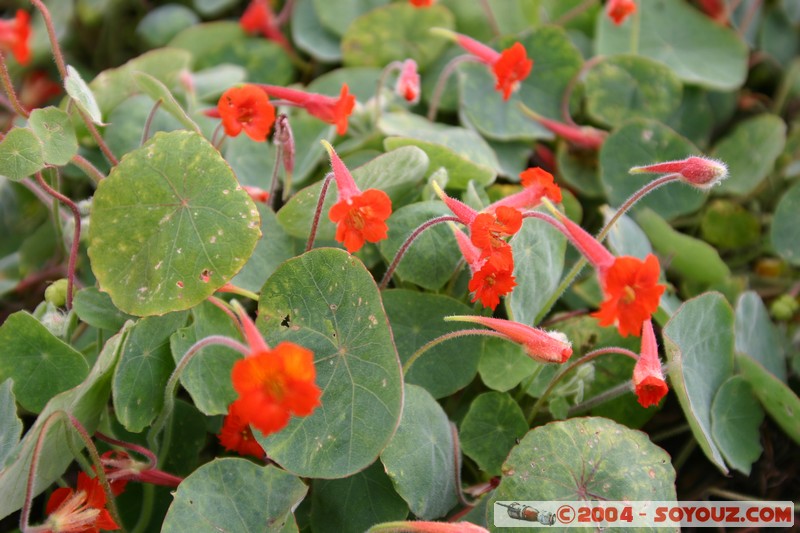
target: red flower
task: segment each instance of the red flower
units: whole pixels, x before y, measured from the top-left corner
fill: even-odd
[[[248,33],[260,33],[267,39],[275,41],[283,47],[288,49],[290,47],[286,38],[282,33],[276,22],[274,14],[267,0],[252,0],[239,21],[241,27]]]
[[[418,103],[420,96],[420,77],[417,70],[417,63],[412,59],[408,59],[403,62],[401,70],[395,89],[395,93],[402,97],[407,101],[413,103]]]
[[[508,269],[498,269],[491,262],[486,262],[473,276],[468,285],[469,290],[475,293],[472,302],[480,300],[482,305],[493,310],[496,308],[500,300],[500,296],[504,296],[510,293],[516,285],[515,278],[512,274],[514,270]]]
[[[606,13],[616,26],[622,24],[627,17],[636,12],[637,6],[634,0],[609,0],[606,6]]]
[[[521,82],[526,79],[532,69],[533,61],[528,59],[526,51],[522,43],[516,42],[513,46],[503,51],[500,58],[491,66],[496,78],[496,84],[495,89],[502,92],[504,100],[508,100],[513,92],[517,90]]]
[[[481,257],[481,250],[472,243],[469,237],[452,222],[447,222],[453,232],[460,250],[473,275],[482,268],[482,267],[487,261]]]
[[[229,88],[220,98],[218,104],[218,111],[227,135],[236,136],[244,129],[245,133],[253,140],[259,142],[265,141],[271,129],[275,119],[275,111],[266,94],[254,85],[242,85],[244,86]]]
[[[81,471],[78,475],[77,490],[69,488],[59,488],[53,491],[46,506],[46,512],[49,516],[45,524],[48,533],[99,533],[100,529],[107,530],[117,530],[121,527],[116,523],[105,506],[107,501],[105,492],[97,478],[91,478]]]
[[[633,381],[638,401],[644,408],[658,404],[668,391],[661,368],[661,364],[658,355],[658,348],[651,320],[647,319],[642,325],[642,338],[640,356],[634,368],[633,375]]]
[[[502,93],[504,100],[509,100],[511,93],[519,89],[519,84],[527,78],[533,66],[533,61],[527,57],[527,53],[523,45],[518,42],[500,53],[478,41],[465,35],[438,28],[437,33],[453,38],[459,45],[470,53],[477,59],[491,68],[496,80],[496,89]]]
[[[510,247],[502,238],[516,233],[522,226],[522,215],[518,210],[510,207],[500,206],[492,213],[479,213],[475,218],[470,226],[471,241],[482,250],[482,256],[499,269],[509,269],[514,267]]]
[[[727,23],[728,14],[724,0],[699,0],[699,6],[709,17],[715,21],[723,24]]]
[[[343,84],[338,98],[271,85],[259,85],[269,95],[284,100],[293,105],[304,108],[310,114],[328,123],[336,125],[338,135],[344,135],[348,130],[348,118],[355,107],[355,96],[349,94],[348,84]]]
[[[287,425],[290,415],[307,416],[320,404],[321,391],[315,383],[316,372],[311,351],[290,342],[283,342],[270,351],[264,351],[253,353],[235,363],[232,370],[232,380],[234,388],[239,395],[236,409],[240,416],[265,435],[279,431]]]
[[[548,198],[554,203],[560,203],[562,200],[562,194],[560,188],[556,185],[552,174],[538,167],[534,168],[530,168],[524,171],[519,175],[522,185],[526,188],[537,188],[542,190],[542,195]]]
[[[345,248],[352,253],[359,250],[363,246],[365,241],[374,243],[386,238],[388,230],[385,220],[389,218],[392,212],[391,200],[385,192],[375,189],[368,189],[362,193],[358,188],[351,174],[328,141],[321,141],[329,154],[338,190],[338,202],[332,206],[329,212],[329,217],[331,221],[337,224],[336,240],[344,244]]]
[[[254,202],[263,203],[268,202],[270,195],[269,191],[264,190],[258,187],[252,186],[243,185],[242,188],[244,189]]]
[[[462,321],[481,324],[496,331],[509,340],[522,344],[529,356],[538,361],[562,363],[569,359],[572,354],[571,344],[563,333],[555,331],[547,331],[512,321],[473,315],[446,316],[445,321]]]
[[[25,65],[29,63],[30,59],[30,55],[29,42],[31,33],[29,13],[21,9],[17,10],[15,19],[10,20],[0,19],[0,51],[11,51],[15,58],[20,64]]]
[[[391,200],[385,192],[375,189],[368,189],[362,193],[347,200],[341,200],[331,207],[329,214],[330,221],[337,223],[336,240],[344,244],[345,248],[352,253],[359,250],[363,245],[365,241],[375,243],[387,238],[388,227],[385,222],[392,213]]]
[[[415,7],[429,7],[433,5],[435,0],[409,0],[410,3]]]
[[[721,161],[703,157],[692,156],[686,159],[666,162],[645,166],[632,167],[629,172],[633,174],[644,173],[659,173],[664,174],[671,173],[678,174],[681,180],[688,184],[701,189],[708,189],[714,185],[720,183],[728,174],[727,166]]]
[[[229,411],[224,420],[223,426],[218,436],[220,443],[224,446],[226,450],[234,451],[243,456],[249,455],[261,459],[265,458],[265,452],[254,436],[248,422],[241,414],[241,405],[238,401],[234,401],[229,407]]]
[[[660,298],[666,287],[658,283],[660,270],[657,258],[649,253],[644,261],[634,257],[627,256],[617,257],[609,268],[600,274],[600,279],[606,300],[602,302],[599,310],[591,315],[599,319],[600,325],[605,326],[616,324],[619,332],[622,336],[639,335],[644,321],[649,319],[658,307]]]
[[[476,210],[456,199],[449,196],[444,192],[436,181],[433,181],[431,185],[434,190],[439,197],[447,206],[459,220],[459,221],[466,226],[470,226],[478,214]]]

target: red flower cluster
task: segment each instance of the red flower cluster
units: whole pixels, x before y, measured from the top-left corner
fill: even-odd
[[[387,237],[388,228],[385,222],[391,215],[392,211],[391,199],[385,192],[377,189],[369,189],[363,192],[359,190],[352,176],[331,145],[325,141],[321,141],[329,154],[338,190],[338,201],[330,208],[329,217],[331,221],[337,224],[336,235],[336,240],[344,244],[345,248],[351,253],[358,251],[367,242],[379,242]]]
[[[16,17],[11,20],[0,19],[0,52],[11,51],[15,58],[20,64],[25,65],[29,63],[30,57],[29,41],[31,36],[30,19],[29,13],[21,9],[16,11]]]
[[[291,415],[309,416],[320,403],[321,392],[315,383],[316,374],[312,352],[291,342],[284,342],[270,349],[247,314],[239,306],[237,310],[250,352],[245,358],[237,361],[232,368],[232,384],[239,397],[231,404],[219,437],[223,446],[242,455],[264,456],[264,452],[254,438],[250,425],[266,436],[281,430],[287,425]]]
[[[65,487],[54,490],[49,499],[46,506],[47,520],[44,525],[44,533],[97,533],[101,530],[117,530],[121,527],[116,523],[106,508],[107,498],[98,478],[92,478],[81,471],[78,475],[77,490]]]
[[[259,142],[265,141],[275,120],[275,110],[266,94],[255,85],[249,84],[229,89],[223,93],[218,102],[218,113],[222,120],[223,126],[227,135],[235,137],[243,130],[253,140]]]

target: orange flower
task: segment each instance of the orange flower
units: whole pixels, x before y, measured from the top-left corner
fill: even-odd
[[[77,490],[69,488],[59,488],[53,491],[46,506],[46,512],[49,516],[44,526],[47,533],[99,533],[100,529],[107,530],[117,530],[121,527],[114,521],[109,512],[105,507],[107,499],[99,480],[80,472],[78,475]]]
[[[602,302],[599,310],[591,315],[598,318],[601,326],[617,325],[619,333],[623,336],[640,334],[643,322],[651,317],[658,307],[660,298],[666,287],[658,284],[660,270],[657,258],[649,253],[644,261],[634,257],[624,256],[615,258],[613,264],[604,272],[600,272],[600,279],[606,300]]]
[[[556,331],[547,331],[509,320],[499,319],[474,315],[445,316],[444,321],[462,321],[480,324],[496,331],[509,340],[521,344],[530,357],[540,362],[546,362],[564,363],[572,354],[571,344],[563,333]]]
[[[329,214],[330,221],[337,223],[336,240],[344,244],[345,248],[352,253],[359,250],[363,246],[365,241],[375,243],[387,238],[388,227],[385,222],[392,213],[391,200],[385,192],[375,189],[368,189],[362,193],[352,197],[348,200],[341,200],[331,207]]]
[[[276,42],[285,48],[289,49],[290,47],[286,38],[281,32],[275,19],[275,16],[267,0],[252,0],[246,9],[239,21],[241,27],[248,33],[260,33],[266,38]]]
[[[0,19],[0,51],[11,51],[15,58],[20,64],[25,65],[29,63],[30,59],[30,55],[29,42],[31,33],[30,22],[30,16],[28,12],[21,9],[17,10],[15,19],[11,20]]]
[[[492,213],[479,213],[475,218],[470,226],[471,241],[482,250],[482,256],[499,269],[509,269],[514,267],[510,247],[502,238],[516,233],[522,226],[522,215],[518,210],[510,207],[500,206]]]
[[[554,203],[560,203],[562,200],[562,194],[560,188],[556,185],[552,174],[538,167],[534,168],[530,168],[522,172],[519,176],[523,186],[530,189],[537,188],[542,190],[542,195],[548,198]]]
[[[329,154],[338,190],[338,202],[332,206],[329,212],[329,217],[331,221],[337,224],[336,240],[344,244],[345,248],[351,253],[357,251],[363,246],[365,241],[374,243],[387,238],[388,227],[385,222],[392,213],[391,199],[385,192],[375,189],[368,189],[362,193],[358,188],[351,174],[328,141],[321,141],[323,145]]]
[[[434,4],[434,0],[409,0],[410,3],[415,7],[429,7]]]
[[[642,325],[642,338],[640,356],[634,368],[633,375],[633,381],[638,401],[644,408],[658,404],[668,391],[661,368],[661,364],[658,355],[658,348],[651,320],[647,318]]]
[[[500,302],[500,296],[504,296],[510,293],[516,285],[515,278],[512,274],[514,270],[508,269],[498,269],[491,263],[487,262],[474,274],[468,285],[469,290],[475,293],[472,302],[479,300],[483,306],[494,310]]]
[[[255,141],[264,142],[271,129],[275,119],[275,111],[266,94],[254,85],[242,85],[244,86],[230,88],[219,98],[218,109],[226,134],[230,136],[237,136],[243,129],[248,136]]]
[[[279,431],[287,425],[290,415],[307,416],[320,404],[321,391],[314,382],[316,375],[312,352],[298,345],[288,342],[283,342],[270,351],[259,351],[237,361],[232,368],[232,380],[234,388],[239,395],[235,409],[241,418],[266,435]]]
[[[224,446],[226,450],[234,451],[243,456],[248,455],[261,459],[265,458],[265,453],[260,445],[254,437],[248,421],[241,416],[241,405],[238,401],[234,401],[229,407],[228,413],[224,420],[223,426],[218,436],[220,443]]]
[[[326,122],[337,126],[337,134],[342,135],[346,134],[348,127],[348,119],[355,106],[355,96],[349,94],[348,84],[343,84],[338,98],[277,86],[263,84],[259,86],[269,95],[284,100],[289,104],[304,108],[310,114]]]
[[[627,17],[636,12],[637,8],[636,4],[634,0],[609,0],[606,6],[606,13],[616,26],[622,24]]]
[[[512,92],[516,91],[523,80],[526,79],[532,69],[533,61],[528,59],[526,51],[522,43],[516,42],[513,46],[503,51],[499,59],[492,65],[492,69],[495,75],[496,81],[495,89],[503,93],[503,100],[508,100]]]

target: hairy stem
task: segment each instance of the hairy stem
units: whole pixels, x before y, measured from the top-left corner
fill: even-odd
[[[0,53],[0,83],[3,87],[15,112],[25,118],[29,118],[29,113],[18,99],[11,80],[4,55]]]
[[[498,332],[492,330],[475,328],[477,329],[472,329],[458,330],[444,334],[430,341],[415,351],[402,367],[403,374],[406,375],[413,363],[427,351],[439,344],[448,340],[461,337],[479,335],[496,337],[508,340],[508,337]]]
[[[326,175],[323,181],[319,197],[315,211],[305,251],[310,251],[313,247],[317,232],[322,210],[329,185],[335,175],[331,172]]]
[[[443,92],[446,86],[448,80],[458,66],[467,62],[480,62],[480,60],[469,54],[464,54],[453,58],[443,69],[437,81],[433,94],[429,103],[429,108],[427,116],[428,120],[433,121],[436,116]]]

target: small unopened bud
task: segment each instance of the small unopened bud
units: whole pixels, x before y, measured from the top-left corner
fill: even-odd
[[[289,123],[288,118],[285,114],[281,113],[276,120],[275,131],[275,135],[274,139],[276,144],[280,144],[282,148],[282,164],[287,175],[291,176],[293,172],[295,164],[295,157],[296,149],[292,130]]]
[[[246,186],[241,186],[248,194],[254,202],[265,203],[269,200],[270,194],[269,192],[254,186]]]
[[[47,287],[45,291],[45,301],[52,304],[57,307],[61,307],[65,305],[66,301],[68,281],[67,279],[59,279]]]
[[[660,163],[652,165],[634,167],[629,170],[630,174],[647,173],[653,173],[666,174],[671,173],[679,175],[684,182],[701,189],[708,189],[714,185],[720,183],[728,174],[727,166],[721,161],[703,157],[692,156],[686,159]]]
[[[417,63],[412,59],[406,59],[403,63],[395,88],[395,93],[410,103],[415,104],[420,100],[420,77],[417,70]]]

